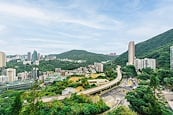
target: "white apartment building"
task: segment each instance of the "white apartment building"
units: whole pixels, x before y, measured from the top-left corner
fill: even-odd
[[[135,66],[136,70],[140,70],[144,68],[147,68],[156,69],[156,59],[145,58],[143,59],[135,59]]]
[[[170,49],[170,69],[173,69],[173,46],[171,46]]]
[[[16,79],[16,69],[11,68],[7,68],[9,69],[6,69],[6,76],[8,77],[8,81],[11,82],[15,81]]]
[[[95,68],[97,72],[103,72],[104,71],[103,68],[103,64],[101,63],[94,63]]]

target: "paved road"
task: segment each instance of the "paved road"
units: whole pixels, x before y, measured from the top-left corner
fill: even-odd
[[[42,97],[41,101],[42,99],[42,102],[52,102],[56,100],[63,100],[68,97],[70,97],[70,95],[59,95],[61,96],[56,96],[46,97]]]
[[[127,93],[128,92],[132,90],[133,90],[133,88],[138,86],[138,83],[135,78],[130,78],[128,79],[122,79],[120,84],[116,87],[107,92],[102,95],[101,96],[105,103],[111,108],[110,111],[114,108],[115,108],[120,105],[128,106],[129,104],[125,98],[125,97]],[[135,81],[135,83],[131,84],[129,84],[129,81]]]
[[[116,79],[115,79],[104,85],[93,88],[83,91],[79,92],[78,95],[82,94],[89,95],[96,93],[105,89],[107,89],[115,85],[119,82],[120,82],[120,81],[122,78],[121,67],[119,66],[118,65],[116,71],[117,69],[117,75]]]
[[[163,91],[162,92],[164,95],[168,103],[172,110],[173,110],[173,92]]]
[[[76,94],[78,94],[78,95],[82,94],[89,95],[93,94],[108,88],[115,85],[116,84],[121,81],[122,77],[121,68],[121,66],[117,66],[117,70],[116,68],[117,72],[117,76],[116,79],[115,79],[111,81],[107,84],[93,88],[83,91],[82,91]],[[67,95],[63,96],[58,96],[44,97],[41,99],[43,102],[51,102],[55,100],[62,100],[70,96],[71,95]]]

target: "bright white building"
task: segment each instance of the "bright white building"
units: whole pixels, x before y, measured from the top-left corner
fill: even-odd
[[[26,65],[28,64],[31,65],[31,61],[23,61],[23,64]]]
[[[76,89],[71,87],[68,87],[62,91],[62,95],[67,95],[71,94],[76,93]]]
[[[156,59],[146,58],[142,59],[135,59],[135,66],[136,70],[140,70],[144,68],[147,68],[156,69]]]

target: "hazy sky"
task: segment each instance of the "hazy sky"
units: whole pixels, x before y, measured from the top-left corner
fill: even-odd
[[[34,49],[43,54],[59,53],[73,49],[80,49],[89,51],[94,52],[107,54],[111,52],[115,52],[119,54],[127,50],[127,45],[129,41],[133,40],[137,43],[148,39],[169,29],[173,28],[173,0],[0,0],[0,51],[4,51],[8,54],[23,54],[29,51],[33,51]]]

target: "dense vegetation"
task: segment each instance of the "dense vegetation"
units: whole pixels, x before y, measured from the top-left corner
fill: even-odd
[[[91,97],[89,97],[82,95],[77,95],[73,94],[70,98],[67,98],[62,101],[56,101],[48,103],[39,102],[39,101],[35,103],[29,103],[23,106],[20,112],[20,115],[92,115],[96,114],[101,113],[109,109],[104,102],[100,99],[96,102],[94,103],[91,99]]]
[[[19,113],[20,108],[21,110],[22,104],[20,99],[20,95],[24,92],[18,91],[14,91],[8,90],[10,91],[7,91],[0,95],[0,115],[18,115]]]
[[[75,69],[80,67],[84,67],[92,63],[83,63],[69,62],[62,61],[56,60],[43,61],[45,60],[41,61],[40,62],[39,67],[40,71],[45,71],[43,72],[48,71],[54,71],[56,67],[57,68],[60,68],[66,70],[70,70]]]
[[[126,97],[127,99],[130,103],[130,108],[138,113],[142,115],[172,115],[173,113],[170,108],[167,107],[164,98],[160,94],[160,90],[167,89],[169,89],[168,88],[172,90],[173,86],[172,82],[173,78],[172,79],[173,71],[160,69],[153,71],[152,69],[148,68],[141,70],[141,74],[137,75],[137,76],[140,81],[139,87],[132,91],[128,93]]]
[[[102,76],[98,77],[101,78],[111,80],[115,79],[117,77],[117,73],[116,69],[117,67],[118,66],[114,65],[108,63],[104,65],[104,72],[106,76],[104,77],[100,77]]]
[[[162,86],[163,89],[168,89],[173,90],[173,71],[171,70],[158,69],[155,71],[151,70],[153,69],[147,68],[145,69],[143,69],[141,73],[142,74],[140,74],[136,77],[139,77],[137,78],[141,80],[141,84],[148,84],[155,85],[153,84],[160,86]],[[153,80],[157,82],[155,84],[153,81]],[[150,83],[146,81],[150,81],[152,83]]]
[[[59,54],[52,54],[58,57],[57,58],[65,59],[66,58],[74,60],[85,60],[88,62],[86,63],[91,63],[91,64],[95,62],[99,62],[104,61],[115,59],[115,58],[114,56],[110,56],[106,55],[93,53],[82,50],[73,50]]]
[[[129,102],[130,102],[130,106],[132,109],[133,110],[137,112],[142,115],[172,115],[173,113],[166,105],[165,107],[165,104],[159,101],[156,97],[153,91],[149,86],[142,85],[140,86],[136,89],[133,91],[128,93],[126,97]]]
[[[95,85],[89,85],[89,84],[86,78],[82,78],[76,82],[73,82],[68,79],[63,81],[54,82],[53,84],[47,85],[44,89],[43,87],[39,93],[39,95],[44,96],[50,96],[57,95],[61,95],[62,91],[66,88],[69,87],[76,88],[80,86],[85,89],[89,89],[90,88],[95,87]]]
[[[119,106],[119,107],[112,111],[107,114],[110,115],[136,115],[138,114],[127,107],[125,106]]]
[[[168,31],[159,35],[148,40],[140,43],[136,44],[136,57],[139,58],[144,58],[146,57],[151,58],[155,58],[157,61],[157,67],[162,68],[167,68],[168,70],[170,63],[169,65],[170,59],[169,60],[170,54],[169,56],[170,52],[170,46],[173,45],[173,29],[172,29]],[[115,63],[122,65],[125,65],[127,61],[127,58],[128,52],[125,52],[116,59]]]
[[[41,98],[39,91],[36,87],[32,89],[33,90],[23,92],[13,91],[8,91],[0,95],[0,114],[3,115],[92,115],[101,113],[109,109],[109,107],[98,97],[92,98],[94,97],[90,97],[83,95],[77,95],[75,94],[73,95],[69,98],[67,98],[62,101],[55,101],[47,103],[44,103],[40,100]]]
[[[52,60],[46,61],[44,60],[40,61],[40,62],[39,66],[33,65],[27,65],[29,64],[24,65],[22,62],[18,62],[15,60],[12,61],[8,62],[7,64],[7,68],[16,68],[17,72],[18,73],[26,71],[28,71],[28,72],[32,70],[33,67],[38,67],[40,71],[44,72],[49,71],[54,71],[56,67],[57,68],[61,68],[65,70],[70,70],[75,69],[80,67],[84,67],[92,63],[84,63],[68,62],[56,60]]]
[[[86,62],[81,63],[65,61],[55,60],[51,60],[45,61],[47,60],[41,60],[39,66],[33,65],[25,65],[21,62],[17,62],[17,60],[13,60],[7,63],[7,68],[16,68],[18,73],[26,71],[31,71],[34,66],[38,67],[40,71],[44,71],[42,72],[49,71],[54,71],[56,67],[57,68],[61,68],[65,70],[70,70],[75,69],[81,67],[85,67],[91,64],[94,64],[94,62],[99,62],[103,61],[112,60],[116,58],[112,56],[109,56],[101,54],[97,54],[81,50],[74,50],[60,54],[53,54],[57,56],[57,58],[65,59],[66,58],[74,60],[86,60]]]
[[[127,65],[129,66],[124,66],[122,69],[124,79],[125,78],[136,77],[137,75],[137,73],[135,67],[132,65]]]
[[[15,68],[17,72],[18,73],[26,71],[30,72],[28,71],[32,71],[32,68],[35,66],[31,65],[27,65],[29,64],[25,65],[21,62],[17,62],[17,60],[13,60],[7,63],[7,68]]]

